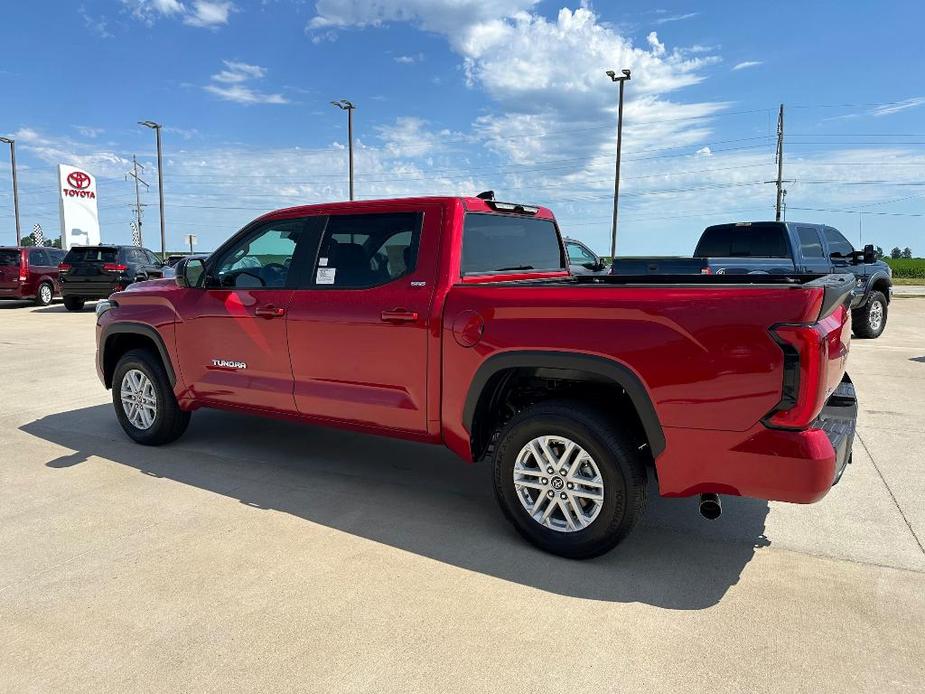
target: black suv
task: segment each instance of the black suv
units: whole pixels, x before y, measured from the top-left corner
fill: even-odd
[[[134,282],[163,277],[167,266],[150,250],[133,246],[100,245],[96,246],[74,247],[70,249],[59,267],[60,273],[61,292],[67,311],[78,311],[82,309],[86,300],[108,298],[111,294],[122,290]]]

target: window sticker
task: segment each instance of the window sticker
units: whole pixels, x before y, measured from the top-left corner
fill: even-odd
[[[316,278],[316,283],[320,285],[324,284],[329,285],[333,285],[335,282],[336,268],[332,268],[318,267]]]
[[[328,258],[326,257],[322,257],[320,258],[319,259],[319,266],[324,267],[328,266]]]

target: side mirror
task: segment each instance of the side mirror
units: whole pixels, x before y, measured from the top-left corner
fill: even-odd
[[[188,258],[179,262],[176,267],[176,282],[178,286],[186,288],[199,288],[205,275],[205,264],[203,258]]]
[[[866,264],[872,263],[876,261],[876,253],[874,245],[870,244],[864,246],[863,253],[863,259]]]

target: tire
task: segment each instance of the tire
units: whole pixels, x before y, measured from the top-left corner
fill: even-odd
[[[646,469],[642,456],[619,430],[596,410],[580,402],[570,401],[551,401],[532,406],[513,417],[500,433],[492,464],[495,496],[506,517],[523,537],[544,551],[570,558],[581,559],[595,557],[610,550],[628,535],[643,514],[646,502]],[[586,452],[597,470],[591,475],[591,467],[577,463],[582,453],[571,452],[568,475],[563,476],[554,468],[554,474],[539,476],[533,470],[538,458],[527,450],[534,441],[545,441],[553,457],[561,457],[568,444],[560,439],[575,444]],[[548,500],[535,511],[539,515],[546,513],[554,500],[557,506],[543,523],[532,515],[526,505],[537,504],[544,493]],[[593,493],[600,482],[603,500],[597,502],[578,498],[581,493]],[[571,513],[566,521],[566,508],[570,504],[583,504],[581,522],[577,513]],[[521,482],[540,484],[538,489],[516,485],[515,468]],[[571,481],[585,478],[597,480],[593,486],[575,484]],[[588,474],[580,477],[581,467]]]
[[[43,282],[39,285],[34,302],[36,306],[48,306],[52,301],[54,294],[54,287],[48,282]]]
[[[138,444],[156,446],[174,441],[184,433],[190,421],[190,413],[180,409],[168,379],[167,373],[159,357],[146,349],[135,349],[127,352],[120,358],[114,370],[112,392],[113,404],[120,424],[127,435]],[[127,398],[132,397],[131,390],[140,383],[144,386],[136,392],[149,404],[153,401],[153,414],[150,407],[132,409],[131,402],[123,401],[123,391],[127,390]],[[144,378],[139,380],[138,373]]]
[[[85,301],[83,298],[71,296],[66,296],[63,300],[65,308],[69,311],[80,311],[84,308]]]
[[[855,337],[866,339],[875,339],[883,333],[887,322],[888,312],[888,303],[883,293],[879,291],[871,291],[867,303],[862,307],[852,312],[852,324]]]

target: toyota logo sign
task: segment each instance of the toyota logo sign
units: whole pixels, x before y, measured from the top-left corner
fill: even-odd
[[[86,189],[91,184],[91,179],[89,175],[81,171],[74,171],[67,176],[67,181],[70,186],[79,190]]]
[[[74,170],[66,175],[64,179],[67,185],[62,187],[62,196],[68,198],[83,198],[96,199],[95,191],[89,190],[93,180],[89,174],[79,170]]]

